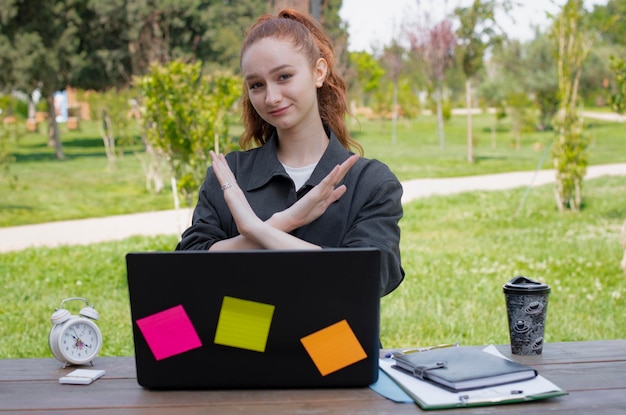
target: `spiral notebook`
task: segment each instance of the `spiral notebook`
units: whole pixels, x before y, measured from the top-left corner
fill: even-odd
[[[176,252],[129,253],[126,258],[138,384],[148,388],[175,389],[333,387],[367,386],[377,380],[379,351],[380,253],[377,249],[328,249],[312,251]]]

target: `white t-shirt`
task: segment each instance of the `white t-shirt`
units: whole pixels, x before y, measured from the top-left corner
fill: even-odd
[[[296,191],[300,189],[310,177],[315,168],[317,163],[311,165],[303,167],[297,168],[293,168],[283,164],[283,166],[288,174],[294,182]]]

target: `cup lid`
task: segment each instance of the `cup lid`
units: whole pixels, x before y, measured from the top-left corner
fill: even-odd
[[[505,293],[516,293],[521,294],[541,292],[546,293],[550,293],[550,286],[546,284],[533,280],[523,276],[517,276],[502,286]]]

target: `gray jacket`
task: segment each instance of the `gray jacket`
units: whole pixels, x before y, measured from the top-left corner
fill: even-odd
[[[401,202],[402,185],[386,165],[376,160],[360,158],[347,174],[342,183],[347,187],[346,193],[315,221],[292,232],[294,236],[317,245],[330,248],[347,247],[375,247],[382,251],[381,274],[381,296],[393,291],[401,282],[404,276],[399,252],[400,230],[398,223],[403,214]],[[275,133],[263,146],[247,151],[232,152],[226,155],[227,161],[252,208],[261,220],[267,220],[275,213],[286,209],[302,197],[323,179],[334,167],[347,159],[351,153],[344,148],[334,134],[330,132],[330,143],[308,181],[296,192],[294,184],[277,158],[277,137]],[[208,250],[213,243],[238,235],[236,224],[223,197],[223,192],[213,171],[209,168],[194,211],[192,224],[183,234],[176,250]]]

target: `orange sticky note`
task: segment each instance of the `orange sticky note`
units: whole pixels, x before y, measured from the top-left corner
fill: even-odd
[[[339,322],[311,334],[300,339],[307,352],[322,375],[324,376],[337,371],[366,358],[367,356],[363,348],[346,320],[343,320]]]

